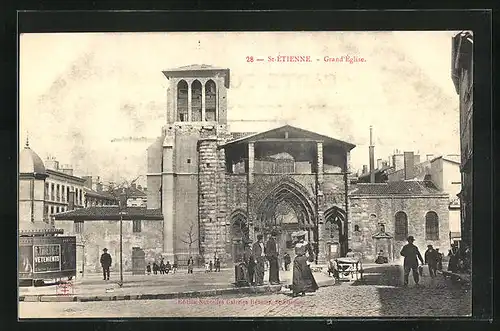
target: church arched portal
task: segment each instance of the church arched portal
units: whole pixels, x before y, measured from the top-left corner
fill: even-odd
[[[318,230],[316,220],[314,206],[306,189],[301,185],[293,181],[283,181],[272,188],[258,206],[257,213],[257,221],[255,225],[255,232],[264,234],[264,240],[266,240],[274,229],[279,233],[277,237],[279,254],[281,259],[286,251],[293,257],[293,244],[291,234],[298,230],[305,230],[308,234],[306,240],[312,243],[315,248],[317,254]]]
[[[248,220],[247,216],[245,212],[240,210],[236,210],[230,217],[231,221],[231,226],[230,230],[231,238],[231,248],[232,252],[233,262],[241,262],[243,258],[244,251],[245,245],[244,247],[245,241],[249,241],[249,235]]]
[[[333,207],[324,212],[325,226],[325,230],[327,239],[326,242],[332,245],[338,245],[338,249],[337,254],[344,257],[347,252],[348,246],[348,237],[346,231],[346,214],[344,210],[338,207]],[[331,250],[329,250],[332,254]]]

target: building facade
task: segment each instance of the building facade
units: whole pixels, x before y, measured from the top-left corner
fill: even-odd
[[[459,96],[460,122],[460,135],[461,157],[460,164],[462,189],[460,193],[461,209],[461,230],[462,244],[471,247],[472,216],[473,184],[472,180],[473,174],[473,164],[472,160],[473,152],[473,142],[472,138],[473,134],[473,37],[471,32],[461,32],[452,38],[452,61],[451,75],[456,91]]]
[[[181,264],[194,254],[206,260],[220,257],[225,265],[241,258],[244,240],[254,240],[259,232],[267,237],[273,228],[279,231],[280,254],[291,249],[291,232],[300,229],[308,231],[308,240],[313,243],[318,254],[319,261],[324,260],[328,251],[327,244],[332,241],[329,228],[336,228],[334,240],[339,254],[345,253],[347,246],[347,202],[349,163],[349,152],[355,145],[291,126],[285,126],[259,133],[230,133],[227,123],[227,92],[230,80],[230,70],[202,65],[194,65],[163,72],[169,81],[167,107],[167,122],[160,137],[148,148],[147,200],[148,208],[161,208],[164,219],[163,244],[164,255],[170,260],[176,259]]]
[[[77,243],[77,270],[78,274],[98,272],[102,271],[99,259],[103,249],[107,248],[112,257],[111,272],[118,272],[120,268],[120,211],[118,206],[92,206],[55,215],[57,227],[63,229],[65,234],[75,236]],[[158,210],[151,210],[147,213],[146,208],[130,207],[123,211],[122,222],[123,271],[127,272],[133,269],[133,257],[134,251],[140,251],[144,253],[144,261],[152,262],[159,259],[163,250],[163,226],[162,217]]]
[[[356,252],[361,252],[365,260],[375,260],[377,253],[381,251],[391,260],[399,259],[401,247],[407,243],[407,236],[415,236],[415,244],[423,251],[429,243],[444,252],[449,246],[449,195],[436,187],[431,181],[400,180],[386,183],[362,183],[354,185],[353,190],[349,195],[350,204],[349,213],[352,228],[349,239],[350,247]]]
[[[84,195],[85,207],[106,206],[118,206],[118,199],[108,192],[103,191],[103,186],[99,176],[84,176],[82,177],[85,181],[84,186]]]
[[[85,203],[85,194],[84,187],[85,179],[73,175],[73,169],[69,166],[60,166],[58,161],[54,157],[46,159],[44,163],[46,168],[46,172],[48,176],[45,182],[45,189],[44,198],[45,202],[44,211],[44,217],[50,220],[55,214],[78,208],[83,208]]]
[[[406,171],[406,178],[404,168],[396,171],[390,171],[387,173],[388,181],[391,182],[403,180],[420,180],[418,181],[428,180],[432,181],[435,186],[444,193],[449,194],[448,213],[449,211],[449,228],[448,232],[451,243],[457,242],[461,240],[460,202],[458,195],[461,189],[460,155],[448,155],[435,157],[420,163],[415,163],[410,178]],[[411,152],[407,153],[411,159]]]

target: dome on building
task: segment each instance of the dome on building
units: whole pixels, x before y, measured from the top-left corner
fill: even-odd
[[[20,154],[19,159],[19,169],[20,173],[46,174],[45,166],[42,160],[29,146],[29,143],[27,139],[26,145]]]

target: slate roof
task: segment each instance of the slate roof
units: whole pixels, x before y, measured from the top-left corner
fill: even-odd
[[[96,191],[85,187],[84,190],[86,195],[87,195],[100,198],[104,198],[110,200],[115,200],[117,201],[118,199],[114,197],[110,194],[107,192],[98,192]]]
[[[51,225],[41,221],[35,222],[19,222],[19,236],[40,236],[44,235],[63,234],[63,230],[52,227]]]
[[[369,195],[373,196],[400,195],[442,195],[446,194],[441,191],[430,181],[394,181],[396,182],[378,183],[364,183],[358,184],[355,190],[350,193],[350,195]]]
[[[98,207],[94,207],[82,208],[60,213],[54,215],[55,220],[120,220],[120,208],[117,206],[100,206]],[[163,220],[163,216],[160,209],[148,209],[144,207],[128,207],[123,209],[124,213],[122,217],[123,220]]]
[[[256,134],[256,132],[233,132],[231,133],[232,137],[232,140],[240,139],[241,138],[252,135]]]

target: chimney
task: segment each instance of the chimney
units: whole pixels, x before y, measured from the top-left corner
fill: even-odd
[[[75,192],[73,191],[69,192],[68,193],[68,210],[74,210],[75,208]]]
[[[414,163],[415,165],[420,164],[420,155],[414,155]]]
[[[374,163],[374,150],[372,132],[372,126],[370,126],[370,137],[369,156],[369,163],[370,179],[370,183],[374,183],[375,182]]]
[[[394,169],[396,171],[400,170],[404,168],[404,155],[402,154],[394,154],[392,158],[394,159],[392,160]]]
[[[382,169],[383,165],[382,159],[377,159],[377,169]]]
[[[412,152],[404,152],[404,179],[407,180],[412,179],[415,177],[414,160],[414,153]]]
[[[434,158],[434,155],[432,154],[427,154],[426,157],[426,161],[429,161]]]
[[[99,182],[97,182],[95,186],[96,186],[95,190],[98,192],[102,192],[103,190],[103,184]]]
[[[49,157],[45,162],[45,167],[52,170],[59,171],[59,162],[53,157]]]
[[[69,165],[63,165],[60,169],[60,171],[68,175],[74,176],[73,175],[73,170],[71,166]]]
[[[82,176],[83,179],[85,179],[84,186],[90,189],[92,189],[92,176]]]
[[[368,167],[367,165],[363,165],[362,171],[362,175],[367,174],[368,172]]]

